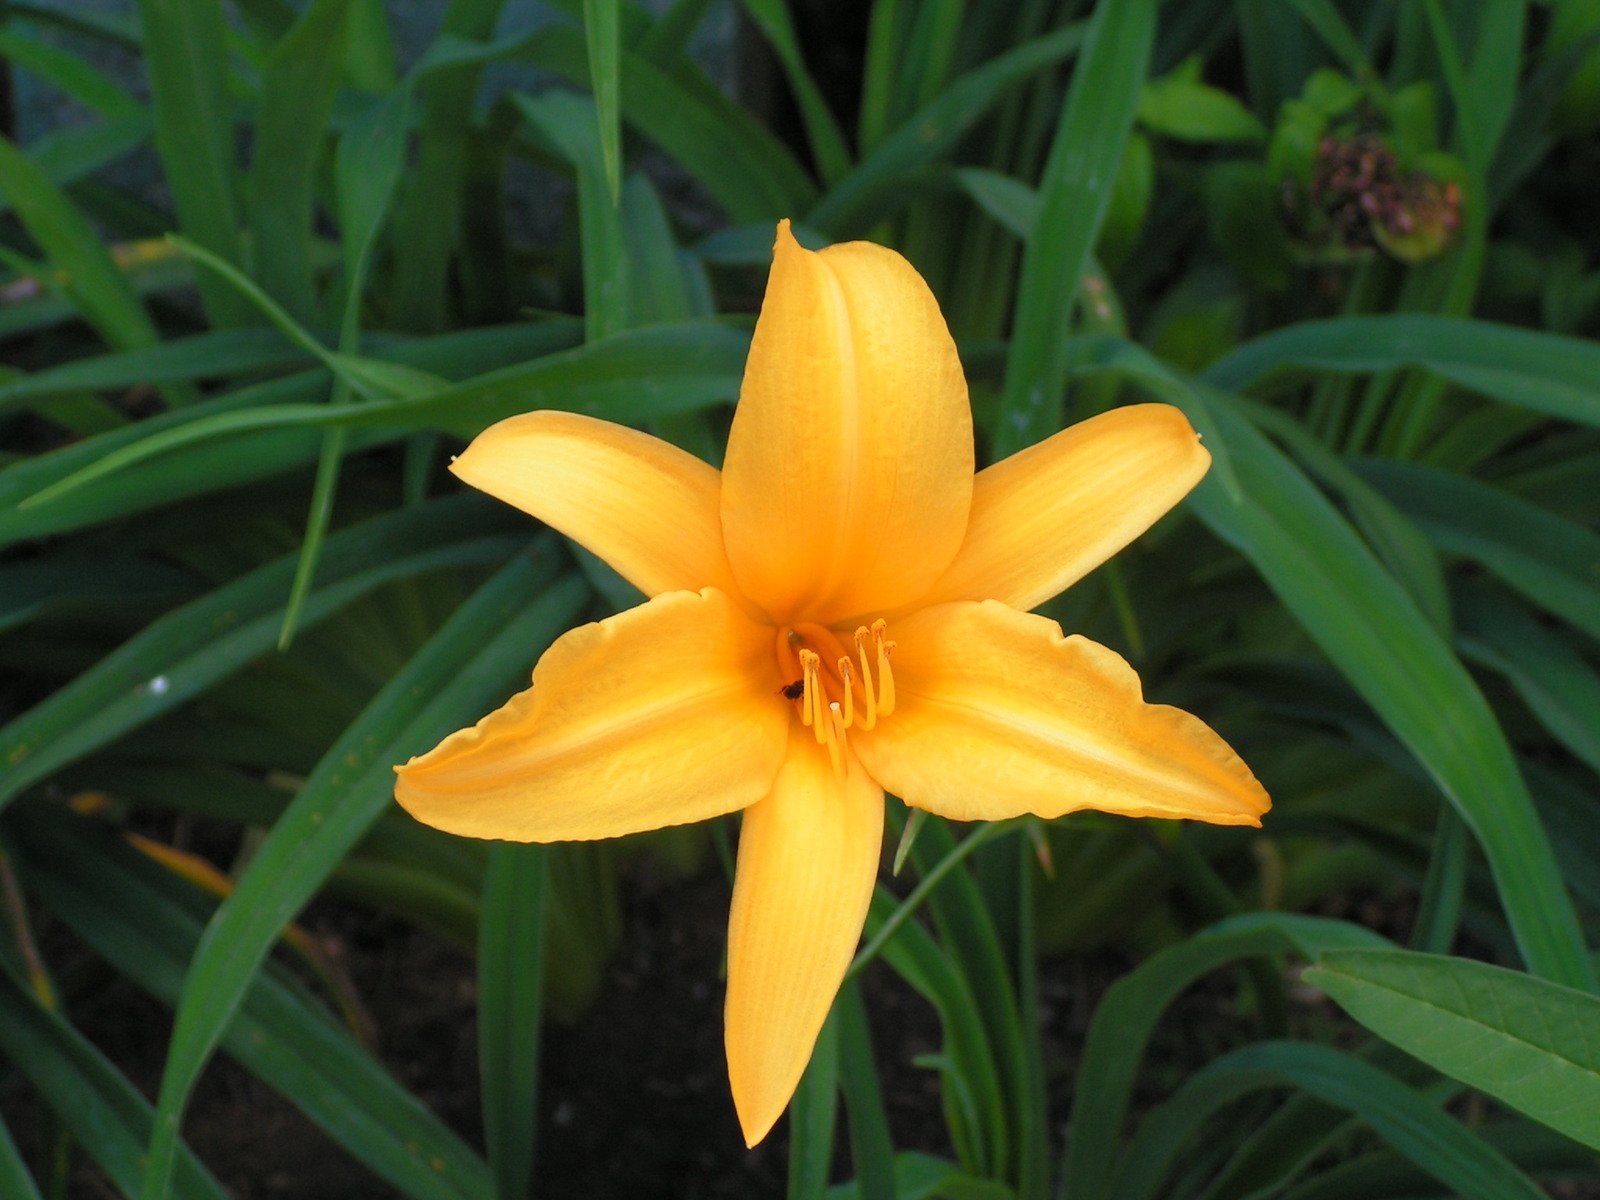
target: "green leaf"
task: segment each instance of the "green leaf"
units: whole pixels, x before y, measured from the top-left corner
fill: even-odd
[[[1375,80],[1377,77],[1357,37],[1333,0],[1288,0],[1351,74],[1360,79]]]
[[[1343,951],[1325,953],[1304,978],[1325,991],[1360,1023],[1414,1057],[1596,1150],[1600,1143],[1600,998],[1499,967],[1462,959],[1400,951]]]
[[[1385,1148],[1358,1155],[1317,1171],[1315,1175],[1280,1193],[1282,1200],[1349,1200],[1353,1197],[1401,1196],[1446,1200],[1448,1194],[1438,1182],[1393,1151]],[[1495,1146],[1530,1174],[1559,1179],[1594,1181],[1593,1154],[1575,1143],[1529,1121],[1519,1120],[1488,1123],[1476,1129],[1481,1138]]]
[[[316,1126],[404,1195],[421,1200],[491,1200],[492,1188],[482,1160],[387,1072],[346,1028],[306,995],[289,972],[273,967],[245,982],[246,996],[229,1024],[222,1044],[226,1052],[301,1109]],[[43,904],[113,967],[140,988],[170,1006],[178,997],[187,960],[201,934],[209,898],[89,820],[41,806],[15,812],[27,883]],[[124,1193],[137,1196],[137,1169]],[[142,1161],[145,1139],[141,1137],[135,1156]]]
[[[772,220],[804,210],[813,200],[816,187],[783,144],[746,111],[726,99],[713,85],[698,86],[691,76],[665,72],[637,54],[624,49],[620,57],[620,87],[623,118],[675,159],[724,207],[735,222]],[[560,26],[547,30],[533,61],[578,84],[589,84],[586,46],[577,30]]]
[[[111,347],[124,350],[147,346],[157,341],[157,334],[137,297],[84,216],[39,166],[7,139],[0,135],[0,188],[30,235],[61,275],[60,288]]]
[[[1224,357],[1205,371],[1207,382],[1233,392],[1297,378],[1306,370],[1359,374],[1381,373],[1416,366],[1469,390],[1503,402],[1583,424],[1600,427],[1600,346],[1589,340],[1521,329],[1484,321],[1426,315],[1398,314],[1304,322],[1260,336]]]
[[[736,398],[749,342],[744,334],[714,323],[694,323],[625,332],[571,351],[555,353],[408,399],[375,401],[359,405],[271,405],[209,413],[191,422],[171,425],[140,441],[124,444],[24,498],[24,516],[74,498],[78,489],[155,457],[230,434],[261,433],[308,426],[395,429],[429,428],[470,438],[495,421],[538,407],[581,412],[621,423],[641,423],[656,418],[700,409]]]
[[[808,1064],[789,1105],[789,1162],[787,1196],[791,1200],[823,1200],[832,1159],[839,1090],[839,1019],[831,1012],[819,1033]]]
[[[1600,535],[1487,485],[1453,473],[1399,462],[1366,459],[1357,465],[1362,474],[1395,503],[1444,551],[1473,559],[1531,602],[1561,617],[1596,638],[1600,638]]]
[[[1293,417],[1265,406],[1249,406],[1245,412],[1261,428],[1278,438],[1316,479],[1339,496],[1378,557],[1410,595],[1419,609],[1444,636],[1449,637],[1451,625],[1449,597],[1439,556],[1418,528],[1388,499]]]
[[[1593,988],[1594,975],[1555,861],[1503,731],[1471,677],[1399,585],[1380,567],[1339,514],[1302,474],[1228,405],[1219,401],[1204,406],[1222,444],[1238,479],[1239,493],[1231,496],[1214,471],[1190,496],[1192,508],[1218,535],[1245,554],[1306,631],[1446,793],[1483,846],[1518,947],[1531,970],[1553,980]]]
[[[1536,973],[1581,987],[1594,987],[1594,975],[1558,871],[1506,738],[1476,685],[1396,582],[1380,568],[1329,502],[1219,395],[1201,404],[1170,371],[1124,343],[1097,340],[1083,347],[1079,371],[1119,370],[1186,409],[1217,460],[1189,501],[1220,537],[1242,551],[1335,665],[1444,790],[1483,846],[1522,956]]]
[[[1509,48],[1519,48],[1524,44],[1529,6],[1526,0],[1486,0],[1471,9],[1471,46],[1466,67],[1467,96],[1474,108],[1473,131],[1482,144],[1473,151],[1485,165],[1491,159],[1512,116],[1517,100],[1522,67],[1519,54],[1507,52]],[[1458,115],[1465,136],[1466,119]]]
[[[1154,955],[1118,981],[1102,996],[1086,1034],[1074,1089],[1068,1144],[1062,1167],[1062,1194],[1085,1200],[1098,1200],[1107,1194],[1119,1146],[1119,1138],[1143,1055],[1158,1020],[1174,999],[1198,979],[1224,965],[1268,954],[1295,953],[1311,959],[1330,947],[1388,945],[1379,935],[1343,921],[1283,914],[1254,914],[1228,919]]]
[[[411,86],[396,88],[368,108],[340,139],[335,159],[335,183],[345,269],[345,292],[337,355],[321,355],[337,373],[328,403],[333,406],[348,403],[362,369],[370,376],[372,364],[359,359],[361,315],[371,257],[393,197],[403,163],[411,106]],[[289,644],[311,585],[333,510],[335,494],[348,438],[344,428],[332,428],[324,432],[298,564],[279,637],[280,650]],[[434,379],[409,368],[384,365],[392,395],[413,395],[433,390]]]
[[[893,923],[903,909],[881,884],[875,893],[866,924],[869,944],[857,957],[858,964],[870,958],[878,945],[886,962],[937,1010],[944,1036],[944,1052],[921,1064],[940,1070],[945,1097],[947,1123],[964,1168],[976,1174],[992,1174],[1007,1160],[1009,1140],[1004,1095],[997,1069],[996,1056],[983,1021],[982,1010],[967,980],[950,957],[917,922]],[[969,835],[961,845],[967,848],[977,835]]]
[[[139,28],[132,16],[119,12],[98,12],[91,9],[73,8],[60,8],[45,0],[10,0],[8,7],[10,13],[48,27],[56,28],[85,36],[92,44],[102,42],[121,49],[137,51],[141,41]]]
[[[44,79],[91,110],[109,119],[149,116],[146,109],[119,84],[83,57],[44,40],[19,34],[14,27],[0,28],[0,55],[12,66]]]
[[[577,174],[585,317],[588,340],[594,341],[620,331],[627,326],[628,266],[620,213],[620,192],[611,190],[604,145],[597,133],[597,105],[570,92],[552,90],[535,97],[514,97],[521,114],[545,142],[573,166]]]
[[[253,156],[245,193],[251,224],[253,273],[263,290],[301,320],[311,320],[317,308],[313,270],[313,180],[340,75],[351,0],[314,0],[273,48],[264,70],[256,117]]]
[[[483,888],[478,945],[478,1040],[485,1141],[498,1188],[497,1200],[526,1200],[532,1187],[537,1110],[538,1066],[543,1002],[544,931],[547,896],[546,846],[503,843],[492,846]]]
[[[185,454],[180,471],[161,461],[140,464],[91,488],[81,489],[46,506],[21,510],[19,501],[141,439],[198,420],[258,405],[267,407],[311,400],[327,392],[327,377],[317,371],[287,379],[251,386],[203,402],[181,412],[168,412],[19,461],[0,470],[0,545],[56,533],[103,521],[129,519],[162,504],[245,484],[295,468],[315,457],[321,438],[302,420],[247,439],[223,439]],[[453,379],[486,369],[490,378],[496,365],[534,359],[577,342],[581,332],[577,322],[559,321],[469,330],[395,346],[392,352],[397,360]],[[364,448],[399,435],[381,432],[353,434],[351,442]]]
[[[839,1082],[846,1109],[850,1152],[859,1200],[897,1200],[894,1154],[865,1008],[857,985],[853,981],[844,983],[834,1007],[839,1027]]]
[[[1024,242],[1031,234],[1037,219],[1040,203],[1037,191],[1021,181],[996,171],[980,168],[960,168],[955,173],[957,182],[988,215]]]
[[[1137,109],[1138,120],[1154,133],[1179,140],[1200,143],[1260,143],[1266,140],[1267,132],[1263,123],[1229,92],[1204,84],[1194,73],[1181,66],[1174,71],[1148,83],[1139,97]]]
[[[0,806],[49,774],[181,704],[272,647],[296,556],[291,554],[259,568],[162,617],[64,687],[0,728],[0,760],[8,765],[0,785]],[[521,539],[496,532],[501,516],[474,497],[462,496],[366,521],[329,538],[323,562],[324,575],[307,604],[307,624],[316,622],[386,582],[445,567],[480,565],[506,558]]]
[[[635,327],[711,317],[715,309],[703,264],[692,255],[679,249],[661,197],[647,175],[633,170],[625,179],[622,198],[622,234],[625,240],[629,280],[628,322]],[[763,227],[763,232],[770,243],[772,232]]]
[[[345,73],[351,86],[360,90],[379,93],[388,92],[396,87],[395,47],[385,0],[354,0],[350,20],[350,35],[346,40]]]
[[[167,340],[118,353],[77,357],[0,384],[0,411],[24,401],[79,392],[129,389],[145,384],[230,378],[259,372],[307,365],[311,358],[274,330],[223,330]]]
[[[19,1200],[41,1200],[40,1193],[4,1123],[0,1121],[0,1194]]]
[[[824,182],[832,185],[850,168],[849,154],[842,131],[814,78],[806,66],[785,0],[741,0],[744,10],[766,39],[783,70],[806,130],[809,146]]]
[[[138,7],[156,127],[156,145],[184,235],[234,265],[243,262],[239,212],[235,197],[234,133],[231,102],[226,81],[228,54],[225,23],[220,0],[139,0]],[[200,278],[200,290],[213,326],[249,324],[249,307],[216,280]]]
[[[681,60],[668,71],[636,51],[623,48],[619,61],[622,118],[684,167],[736,223],[772,223],[778,218],[804,211],[815,201],[815,185],[784,144],[746,110],[735,104],[693,65]],[[448,60],[465,63],[507,59],[521,60],[585,88],[590,81],[587,47],[582,31],[573,26],[558,24],[496,43],[470,43],[455,39],[428,56],[435,65]]]
[[[584,0],[584,27],[588,53],[590,82],[596,115],[599,152],[607,194],[613,210],[620,206],[622,171],[619,64],[620,57],[618,0]]]
[[[1290,1042],[1262,1042],[1236,1050],[1190,1076],[1176,1095],[1148,1116],[1128,1148],[1113,1196],[1117,1200],[1139,1200],[1159,1196],[1162,1180],[1180,1150],[1218,1110],[1252,1092],[1286,1086],[1300,1088],[1325,1102],[1359,1115],[1376,1133],[1407,1158],[1469,1200],[1538,1200],[1546,1194],[1506,1157],[1435,1106],[1428,1098],[1362,1059],[1325,1046]]]
[[[915,1151],[896,1154],[893,1161],[893,1178],[898,1200],[1014,1200],[1014,1193],[1002,1184],[975,1178],[948,1161]],[[829,1188],[826,1200],[873,1200],[859,1180]]]
[[[1460,646],[1465,656],[1506,676],[1521,698],[1546,729],[1595,771],[1600,773],[1600,674],[1590,667],[1569,641],[1545,626],[1514,601],[1483,588],[1474,588],[1460,597]]]
[[[586,598],[584,585],[570,580],[547,590],[531,605],[527,598],[551,572],[519,557],[480,588],[379,693],[325,755],[279,820],[207,927],[185,981],[162,1079],[143,1193],[155,1200],[171,1163],[182,1113],[193,1085],[277,936],[391,802],[394,764],[429,748],[438,738],[501,701],[537,653],[571,621]],[[337,538],[329,540],[328,559],[333,559]]]
[[[146,111],[137,114],[109,119],[99,124],[57,130],[39,137],[28,145],[28,155],[45,176],[59,186],[70,185],[139,149],[152,136],[154,128],[153,117]],[[0,191],[0,214],[11,211],[11,204]]]
[[[994,458],[1002,458],[1055,432],[1061,424],[1061,401],[1067,369],[1067,333],[1080,283],[1099,235],[1145,81],[1157,19],[1154,0],[1100,1],[1095,10],[1051,147],[1040,189],[1040,211],[1024,253],[1017,305],[993,447]]]
[[[411,88],[399,88],[371,100],[358,118],[348,125],[340,137],[335,160],[336,200],[347,293],[358,292],[378,236],[389,213],[404,165],[406,142],[414,110]]]
[[[194,243],[175,237],[172,241],[187,255],[218,274],[265,315],[292,342],[317,358],[333,372],[339,381],[368,401],[417,396],[441,388],[443,380],[405,365],[369,359],[343,351],[330,351],[254,281],[232,265]],[[347,326],[347,340],[353,340],[354,332]]]
[[[1042,1166],[1043,1148],[1034,1141],[1042,1124],[1042,1104],[1032,1094],[1026,1041],[1009,945],[1014,944],[1021,906],[1019,856],[1024,839],[989,845],[1000,831],[1019,832],[1031,823],[1024,819],[981,826],[958,845],[945,821],[929,821],[908,852],[924,878],[905,903],[909,906],[931,877],[938,885],[926,889],[927,902],[942,944],[975,999],[995,1056],[995,1066],[1006,1103],[1004,1123],[1009,1132],[1009,1156],[999,1159],[996,1172],[1002,1178],[1023,1180],[1031,1174],[1023,1159],[1031,1154]],[[973,875],[983,878],[986,854],[997,869],[981,890]],[[973,837],[984,843],[966,858]],[[1005,934],[1006,947],[997,926],[1013,931]],[[1037,1194],[1024,1185],[1023,1196]]]
[[[0,958],[0,1056],[7,1058],[125,1196],[136,1194],[142,1155],[151,1119],[148,1102],[105,1056],[58,1014],[42,1008],[35,997]],[[172,1200],[227,1200],[227,1194],[185,1146],[173,1179]]]
[[[1593,910],[1600,911],[1600,827],[1594,820],[1594,791],[1591,776],[1580,777],[1534,762],[1529,764],[1530,780],[1556,845],[1558,854],[1574,893],[1582,896]]]
[[[926,106],[877,145],[807,213],[803,222],[838,239],[865,233],[888,205],[903,205],[906,180],[953,149],[967,132],[1016,84],[1074,54],[1085,39],[1083,24],[1075,23],[1025,43],[962,75]]]
[[[460,239],[468,138],[480,76],[476,63],[467,62],[460,69],[432,75],[425,81],[416,155],[394,212],[394,237],[406,250],[396,258],[393,303],[401,327],[432,331],[447,324],[449,263]],[[505,0],[454,0],[445,10],[439,41],[488,38],[494,30]],[[426,64],[438,41],[422,58]]]
[[[133,555],[112,557],[101,551],[64,551],[51,555],[0,563],[0,632],[27,623],[41,615],[86,606],[103,606],[131,610],[157,602],[176,600],[193,591],[194,580],[187,572],[155,559]]]

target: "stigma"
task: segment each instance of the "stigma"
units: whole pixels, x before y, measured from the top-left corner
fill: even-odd
[[[796,663],[801,677],[782,692],[796,704],[802,724],[812,730],[818,744],[826,746],[836,775],[843,780],[847,769],[847,736],[850,729],[870,730],[895,709],[895,688],[890,659],[895,643],[886,638],[887,624],[882,620],[857,628],[852,638],[854,654],[833,631],[805,622],[780,633],[780,657]]]

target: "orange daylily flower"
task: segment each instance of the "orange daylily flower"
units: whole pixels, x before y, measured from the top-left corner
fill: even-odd
[[[481,434],[452,465],[456,475],[585,544],[650,597],[636,608],[563,635],[540,659],[529,691],[399,769],[395,798],[419,820],[456,834],[523,841],[605,838],[744,810],[730,920],[725,1042],[734,1103],[748,1144],[761,1141],[788,1103],[858,942],[879,868],[885,789],[914,806],[960,822],[1080,810],[1257,826],[1270,801],[1248,768],[1219,736],[1188,712],[1143,702],[1138,676],[1118,654],[1029,612],[1120,550],[1182,498],[1206,472],[1210,457],[1179,410],[1156,403],[1121,408],[1084,422],[975,475],[971,414],[958,355],[930,289],[901,255],[865,242],[804,251],[782,221],[722,471],[643,433],[567,412],[539,411],[502,421]]]

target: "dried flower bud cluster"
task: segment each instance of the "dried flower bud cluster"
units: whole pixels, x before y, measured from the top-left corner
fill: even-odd
[[[1318,252],[1337,257],[1366,252],[1378,247],[1404,262],[1418,262],[1442,252],[1460,223],[1461,197],[1457,183],[1440,181],[1419,170],[1403,171],[1393,148],[1376,132],[1363,132],[1344,136],[1329,134],[1320,141],[1308,186],[1285,182],[1284,199],[1292,229]]]

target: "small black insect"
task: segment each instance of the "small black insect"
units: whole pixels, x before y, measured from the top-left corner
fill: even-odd
[[[796,700],[800,699],[804,692],[804,680],[803,679],[792,682],[780,689],[782,695],[789,700]]]

